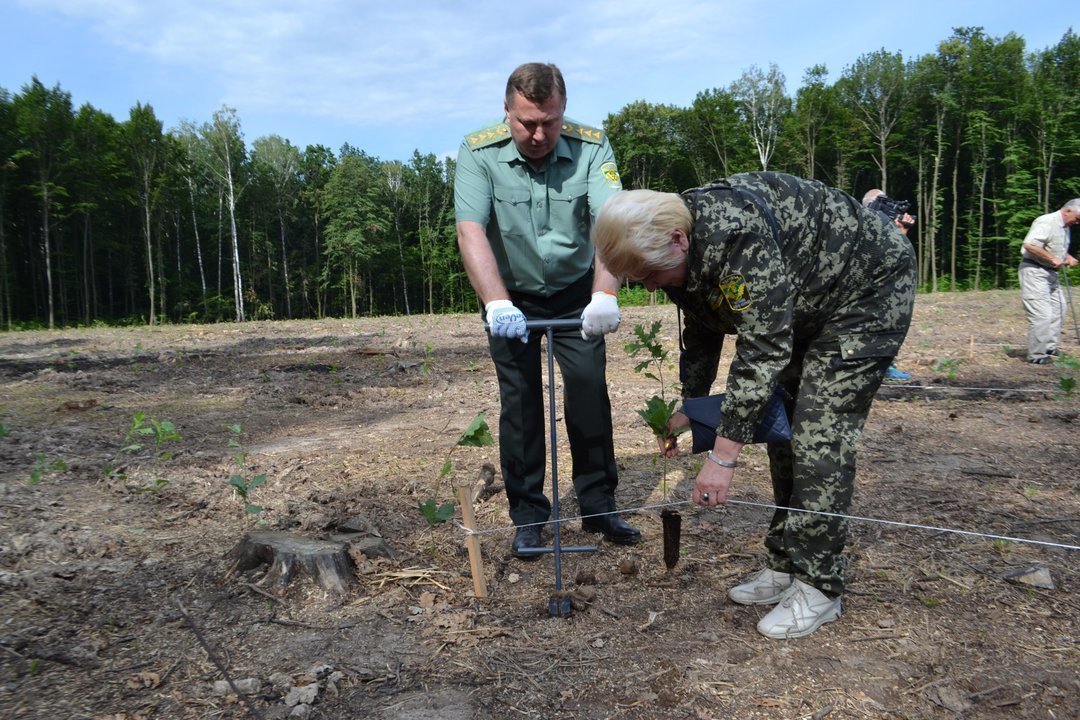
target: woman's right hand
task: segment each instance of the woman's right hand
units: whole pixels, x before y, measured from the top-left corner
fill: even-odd
[[[665,457],[674,457],[678,455],[678,442],[677,437],[680,431],[689,426],[690,422],[689,418],[683,413],[677,411],[672,415],[667,424],[668,432],[666,436],[657,436],[660,454]]]

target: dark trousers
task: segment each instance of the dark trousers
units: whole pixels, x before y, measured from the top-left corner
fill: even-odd
[[[512,520],[517,526],[549,520],[552,505],[544,492],[544,485],[549,427],[545,419],[548,400],[544,390],[542,369],[546,364],[546,355],[541,351],[544,332],[532,331],[527,344],[515,339],[489,337],[489,345],[499,381],[501,408],[499,427],[500,461]],[[615,508],[614,492],[617,485],[617,471],[614,454],[610,404],[606,384],[606,364],[605,343],[602,337],[582,339],[580,330],[555,330],[552,349],[562,377],[565,427],[571,450],[573,483],[582,515],[612,512]],[[591,296],[591,278],[590,274],[548,299],[515,293],[511,299],[529,320],[578,318]]]

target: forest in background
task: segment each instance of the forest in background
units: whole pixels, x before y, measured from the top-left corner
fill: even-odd
[[[408,160],[381,160],[348,143],[336,151],[320,145],[298,148],[276,134],[246,142],[237,111],[224,106],[204,123],[187,122],[166,131],[150,104],[137,103],[121,121],[87,103],[76,109],[59,84],[49,89],[34,76],[18,93],[0,87],[0,328],[9,329],[81,325],[232,321],[474,311],[478,305],[457,254],[453,206],[454,160],[416,151]],[[909,235],[918,250],[920,288],[934,291],[1013,287],[1021,242],[1033,218],[1080,194],[1080,39],[1070,28],[1054,46],[1033,51],[1015,34],[989,38],[980,28],[958,28],[930,54],[909,59],[885,49],[861,54],[831,84],[826,66],[809,67],[793,95],[778,68],[750,66],[729,86],[701,90],[689,108],[638,100],[609,115],[603,124],[615,151],[625,187],[680,190],[739,172],[766,169],[818,179],[858,196],[874,186],[911,203],[918,222]]]

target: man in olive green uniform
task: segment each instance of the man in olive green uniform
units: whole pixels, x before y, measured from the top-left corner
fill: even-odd
[[[768,445],[775,503],[782,507],[847,515],[854,490],[855,446],[875,394],[910,325],[915,289],[915,266],[911,243],[847,193],[788,175],[767,172],[737,175],[715,185],[675,194],[632,190],[612,199],[600,213],[594,234],[598,252],[613,273],[642,280],[650,290],[662,286],[686,314],[681,372],[684,397],[707,396],[714,381],[725,333],[737,335],[716,442],[694,483],[693,500],[710,507],[725,501],[743,443],[748,443],[777,385],[787,390],[792,440]],[[768,567],[728,593],[736,603],[777,605],[758,623],[758,631],[772,639],[804,636],[839,616],[845,569],[846,520],[837,516],[776,510],[766,537]],[[660,438],[662,453],[677,454],[674,438]],[[668,427],[674,431],[690,422],[678,412]]]
[[[455,177],[455,206],[459,246],[466,271],[485,309],[484,314],[490,330],[489,345],[500,385],[500,460],[512,520],[518,527],[511,550],[522,557],[542,544],[542,525],[549,519],[551,505],[543,490],[546,459],[540,333],[528,333],[525,320],[581,318],[582,330],[556,331],[553,347],[563,378],[566,428],[571,449],[573,479],[585,529],[602,533],[613,542],[634,544],[641,534],[614,513],[617,477],[606,375],[604,334],[618,329],[617,281],[596,258],[589,235],[593,219],[602,204],[622,188],[613,153],[603,131],[565,119],[566,91],[562,75],[553,64],[528,63],[517,68],[507,82],[504,104],[505,121],[466,135],[459,151]]]

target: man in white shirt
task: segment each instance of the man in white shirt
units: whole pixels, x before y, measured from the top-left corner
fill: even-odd
[[[1035,364],[1049,364],[1052,357],[1058,354],[1057,342],[1061,327],[1063,312],[1066,303],[1060,282],[1059,269],[1075,267],[1078,260],[1069,253],[1071,227],[1080,223],[1080,198],[1074,198],[1063,205],[1060,210],[1043,215],[1035,219],[1022,245],[1023,258],[1018,270],[1022,299],[1028,322],[1028,347],[1027,362]]]

